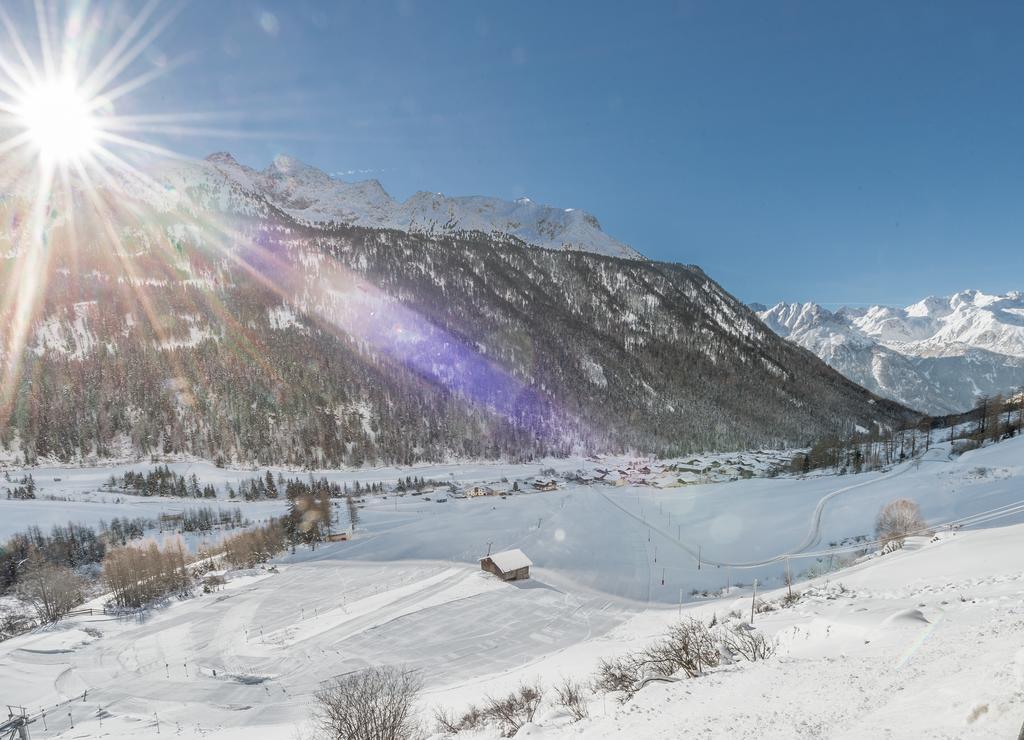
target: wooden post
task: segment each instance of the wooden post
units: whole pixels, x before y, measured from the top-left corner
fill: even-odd
[[[702,546],[698,544],[698,570],[702,569],[701,568],[701,560]]]

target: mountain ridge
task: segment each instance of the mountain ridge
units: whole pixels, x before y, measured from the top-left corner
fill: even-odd
[[[832,312],[816,303],[780,303],[756,312],[774,332],[813,352],[849,378],[875,392],[928,413],[939,414],[968,410],[979,395],[1007,394],[1024,385],[1024,293],[1016,291],[995,295],[968,289],[945,297],[930,296],[906,307],[874,306],[863,308],[842,307]]]
[[[851,383],[810,353],[777,337],[752,312],[696,267],[531,246],[514,235],[465,230],[432,233],[298,220],[251,183],[224,175],[213,163],[170,163],[149,182],[95,195],[105,205],[95,220],[84,208],[73,222],[58,218],[47,224],[48,265],[20,358],[12,366],[0,418],[0,445],[26,461],[104,458],[123,448],[138,454],[189,455],[239,464],[284,464],[317,467],[475,458],[531,459],[580,452],[668,453],[805,445],[818,438],[863,429],[887,430],[914,419],[914,414]],[[29,245],[11,243],[0,277],[0,288],[10,290],[20,252]],[[32,201],[0,200],[1,215],[11,223],[23,221]]]
[[[393,200],[377,179],[347,182],[289,156],[278,154],[262,172],[238,163],[228,152],[218,152],[206,157],[207,161],[236,183],[260,192],[270,202],[301,222],[313,224],[333,222],[373,228],[390,228],[414,233],[441,234],[469,231],[504,234],[516,237],[528,244],[548,249],[589,252],[631,259],[644,259],[640,252],[604,233],[596,217],[584,211],[536,204],[527,197],[509,201],[487,196],[450,196],[420,190],[404,201]]]

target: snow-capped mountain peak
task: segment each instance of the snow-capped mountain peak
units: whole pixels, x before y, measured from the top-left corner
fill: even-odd
[[[524,197],[511,201],[482,196],[453,197],[421,190],[402,203],[393,199],[376,179],[348,183],[289,156],[279,155],[261,172],[240,164],[228,153],[215,153],[205,160],[227,178],[244,189],[255,192],[296,219],[308,223],[336,222],[359,226],[435,234],[471,231],[514,236],[531,245],[551,249],[577,250],[633,259],[643,258],[639,253],[605,233],[594,216],[578,209],[546,206]]]
[[[878,305],[863,309],[845,307],[833,312],[814,303],[792,304],[781,303],[757,313],[774,332],[810,350],[845,375],[868,388],[922,410],[937,413],[966,410],[980,394],[1008,393],[1024,384],[1024,293],[1017,290],[1000,295],[968,289],[946,297],[931,296],[904,308]]]

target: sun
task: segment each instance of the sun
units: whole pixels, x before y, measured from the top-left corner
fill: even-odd
[[[15,117],[27,136],[29,145],[36,151],[41,160],[52,165],[67,165],[81,162],[92,154],[100,143],[100,124],[94,112],[98,102],[89,99],[72,79],[43,80],[25,92],[15,107]]]

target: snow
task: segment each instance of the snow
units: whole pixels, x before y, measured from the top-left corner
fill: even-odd
[[[914,357],[961,356],[970,348],[1018,358],[1024,358],[1024,323],[1020,318],[1024,313],[1024,293],[1015,291],[1002,295],[991,295],[969,289],[944,298],[930,297],[904,308],[878,305],[856,310],[844,308],[831,312],[814,303],[796,304],[780,303],[759,313],[768,326],[783,336],[796,335],[825,326],[845,336],[845,341],[875,342],[889,349]]]
[[[263,197],[298,220],[311,224],[329,222],[430,234],[474,231],[512,235],[531,245],[550,249],[578,250],[633,259],[643,258],[637,251],[604,233],[595,217],[581,210],[558,208],[535,203],[528,198],[509,201],[483,196],[450,197],[427,191],[417,192],[404,202],[394,201],[377,180],[348,183],[288,156],[278,155],[262,173],[241,165],[228,154],[218,153],[209,157],[206,163],[239,187]],[[191,180],[200,180],[200,165],[196,165],[197,173]]]
[[[765,663],[727,665],[696,679],[647,686],[628,705],[588,694],[591,718],[573,725],[546,701],[528,737],[647,738],[718,737],[1012,737],[1024,717],[1024,454],[1024,439],[1018,438],[951,458],[944,443],[919,461],[863,475],[764,478],[668,488],[650,484],[671,478],[652,461],[576,460],[551,463],[561,469],[625,469],[625,485],[561,482],[557,491],[432,502],[419,497],[367,496],[354,539],[282,556],[273,569],[230,574],[225,588],[152,610],[143,617],[74,616],[59,625],[0,643],[0,692],[7,702],[49,708],[47,737],[140,738],[163,732],[217,740],[308,735],[311,696],[323,680],[371,665],[407,665],[423,672],[423,716],[438,704],[456,710],[537,677],[549,687],[565,675],[587,681],[599,660],[639,648],[660,636],[681,614],[723,620],[733,609],[749,614],[751,581],[759,579],[759,598],[779,600],[787,564],[798,577],[796,605],[757,615],[754,626],[779,640],[779,655]],[[94,487],[111,468],[34,470],[40,489],[71,501],[0,502],[0,521],[78,517],[93,507],[105,512],[191,503],[132,499],[117,503]],[[936,533],[889,555],[862,557],[852,538],[869,534],[880,505],[900,496],[917,500]],[[504,463],[332,472],[337,481],[418,475],[509,490],[512,481],[536,475],[539,467]],[[476,560],[490,541],[496,550],[528,552],[534,564],[529,582],[505,583],[480,571]],[[216,484],[252,473],[177,462]],[[239,504],[248,515],[283,503]],[[498,738],[490,728],[472,738]]]
[[[780,303],[757,314],[774,332],[808,349],[849,378],[875,392],[928,413],[937,414],[968,410],[978,394],[1008,393],[1024,385],[1024,293],[1012,292],[999,296],[973,291],[964,291],[945,298],[930,297],[908,307],[872,306],[865,309],[842,308],[833,312],[813,303],[795,304]]]
[[[490,558],[495,565],[504,573],[508,573],[526,567],[532,566],[533,562],[519,549],[512,549],[510,550],[494,553],[486,557]]]

